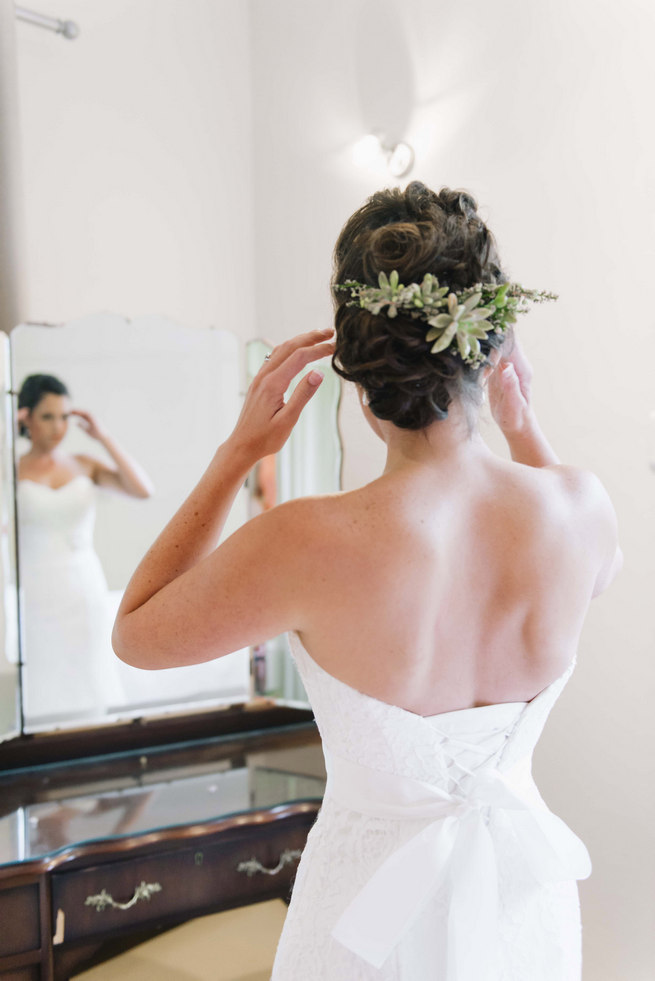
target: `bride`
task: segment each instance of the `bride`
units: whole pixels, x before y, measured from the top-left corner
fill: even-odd
[[[311,331],[280,344],[260,368],[231,437],[218,448],[203,477],[140,563],[125,593],[112,636],[115,652],[131,665],[153,669],[208,660],[287,631],[321,731],[328,775],[324,802],[301,861],[272,976],[277,981],[384,979],[388,981],[577,981],[580,977],[580,920],[576,880],[590,874],[589,858],[582,841],[546,807],[530,775],[531,754],[550,710],[570,675],[588,603],[611,583],[621,564],[614,510],[596,476],[560,462],[539,427],[530,398],[531,367],[513,335],[513,321],[528,301],[552,298],[506,282],[494,241],[469,194],[444,189],[438,194],[416,181],[405,189],[377,192],[348,220],[335,246],[335,331]],[[305,366],[332,353],[336,371],[357,385],[365,417],[388,451],[381,477],[353,492],[287,502],[251,520],[217,548],[218,537],[238,488],[257,461],[281,448],[322,377],[311,370],[284,402],[291,381]],[[493,454],[480,437],[476,419],[485,390],[512,459]]]
[[[153,493],[152,483],[137,463],[133,461],[89,411],[72,407],[69,391],[64,383],[52,375],[38,374],[26,377],[19,392],[17,417],[20,434],[30,440],[30,447],[18,460],[18,504],[20,579],[23,608],[24,642],[23,703],[27,721],[34,724],[49,718],[87,717],[105,712],[109,704],[120,700],[119,685],[108,651],[110,630],[107,581],[93,544],[96,491],[100,487],[142,499]],[[84,431],[105,448],[115,463],[111,467],[92,455],[67,453],[62,445],[73,417]]]

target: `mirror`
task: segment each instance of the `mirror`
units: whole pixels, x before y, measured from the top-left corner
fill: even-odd
[[[130,322],[116,315],[102,314],[81,319],[58,328],[21,324],[11,335],[13,388],[18,393],[26,377],[44,373],[63,382],[71,397],[55,396],[53,404],[72,411],[67,421],[60,418],[56,453],[66,473],[39,471],[39,452],[26,430],[16,438],[17,521],[21,622],[24,729],[28,732],[198,707],[208,704],[248,700],[250,689],[248,650],[214,662],[152,673],[129,667],[116,659],[110,645],[111,626],[123,591],[136,564],[201,475],[216,446],[228,435],[240,410],[238,338],[223,330],[182,328],[160,317],[146,317]],[[94,482],[79,466],[91,460],[116,469],[116,460],[127,457],[139,469],[152,492],[146,499]],[[241,491],[224,532],[226,536],[246,518],[246,492]],[[107,435],[103,442],[86,433],[79,411],[89,413]]]
[[[114,314],[97,314],[57,327],[22,324],[11,335],[11,371],[15,422],[14,457],[9,448],[6,465],[9,475],[15,466],[19,603],[21,628],[21,686],[25,733],[48,731],[249,701],[252,694],[299,706],[307,701],[283,636],[253,650],[245,650],[206,664],[148,673],[121,663],[110,648],[111,626],[124,589],[136,565],[203,472],[215,448],[230,432],[240,411],[242,368],[238,338],[225,330],[186,328],[156,316],[130,321]],[[298,495],[338,491],[340,484],[341,450],[336,421],[341,384],[327,361],[320,363],[326,377],[281,453],[258,464],[236,499],[223,538],[257,512]],[[107,485],[97,465],[125,473],[126,465],[139,480],[136,489]],[[249,381],[271,347],[260,340],[247,344],[245,372]],[[67,393],[41,392],[30,411],[29,384],[52,385],[53,378]],[[2,683],[3,705],[11,698],[11,685]],[[13,523],[6,524],[7,543],[13,543]]]

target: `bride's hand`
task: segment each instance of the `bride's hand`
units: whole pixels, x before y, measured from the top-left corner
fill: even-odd
[[[530,397],[533,372],[532,367],[516,338],[511,351],[506,357],[501,357],[491,374],[488,382],[489,402],[492,415],[496,422],[504,433],[515,433],[524,430],[531,420],[531,408]]]
[[[79,417],[78,426],[92,438],[97,440],[101,440],[105,438],[107,434],[105,430],[101,427],[96,418],[89,411],[78,409],[70,409],[70,415]]]
[[[521,392],[528,404],[530,403],[531,387],[533,372],[532,366],[525,353],[518,338],[514,337],[511,350],[502,360],[506,363],[512,363],[519,381]]]
[[[318,389],[323,377],[322,373],[312,370],[298,383],[289,400],[285,404],[284,395],[296,375],[310,363],[332,354],[334,350],[333,329],[329,328],[299,335],[275,347],[253,380],[247,393],[242,410],[229,442],[255,462],[265,456],[278,452],[287,440],[304,407]]]

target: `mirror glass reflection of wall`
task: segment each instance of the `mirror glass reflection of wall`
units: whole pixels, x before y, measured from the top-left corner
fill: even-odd
[[[17,393],[26,377],[37,374],[51,375],[65,384],[69,397],[49,399],[54,410],[42,423],[55,427],[50,455],[59,466],[39,469],[45,449],[35,456],[28,426],[16,440],[18,543],[22,638],[22,686],[26,731],[100,721],[248,698],[250,687],[248,650],[204,664],[149,673],[124,665],[112,654],[110,628],[123,591],[136,564],[202,474],[214,450],[230,432],[240,409],[238,338],[223,330],[182,328],[156,316],[131,322],[115,315],[104,314],[80,319],[61,328],[21,325],[11,335],[13,388]],[[151,492],[142,498],[99,478],[103,471],[120,469],[108,446],[118,447],[143,474]],[[224,534],[229,535],[247,516],[245,490],[236,501]],[[110,440],[100,441],[89,417]]]
[[[305,407],[287,442],[277,455],[264,458],[258,463],[249,477],[249,515],[253,516],[275,505],[297,497],[336,492],[341,489],[342,448],[337,420],[341,389],[340,381],[327,358],[309,366],[292,382],[287,397],[306,373],[316,367],[324,373],[324,379],[316,393]],[[307,695],[289,653],[286,635],[271,638],[253,649],[252,665],[254,693],[301,705],[308,704]],[[254,377],[272,348],[266,341],[257,339],[246,345],[246,367],[248,382]]]

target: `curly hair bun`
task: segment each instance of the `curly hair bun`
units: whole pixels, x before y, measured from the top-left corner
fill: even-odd
[[[379,271],[390,272],[395,268],[403,282],[414,281],[416,271],[425,267],[434,250],[434,230],[427,222],[414,224],[407,222],[400,222],[384,226],[371,232],[367,248],[363,256],[365,275],[376,282]]]
[[[493,236],[479,216],[475,199],[467,192],[443,188],[438,194],[416,180],[403,191],[394,188],[374,193],[346,223],[335,245],[333,285],[353,280],[376,286],[379,273],[397,270],[401,283],[420,282],[427,272],[437,276],[441,284],[453,290],[467,289],[479,282],[500,283],[507,281],[501,270]],[[389,420],[402,428],[419,429],[447,416],[449,405],[455,397],[479,405],[481,394],[478,373],[449,350],[433,355],[425,338],[425,324],[406,316],[388,317],[350,306],[347,292],[333,290],[337,337],[333,365],[341,376],[362,386],[367,396],[369,408],[379,418]],[[492,334],[482,345],[485,356],[503,341]]]

